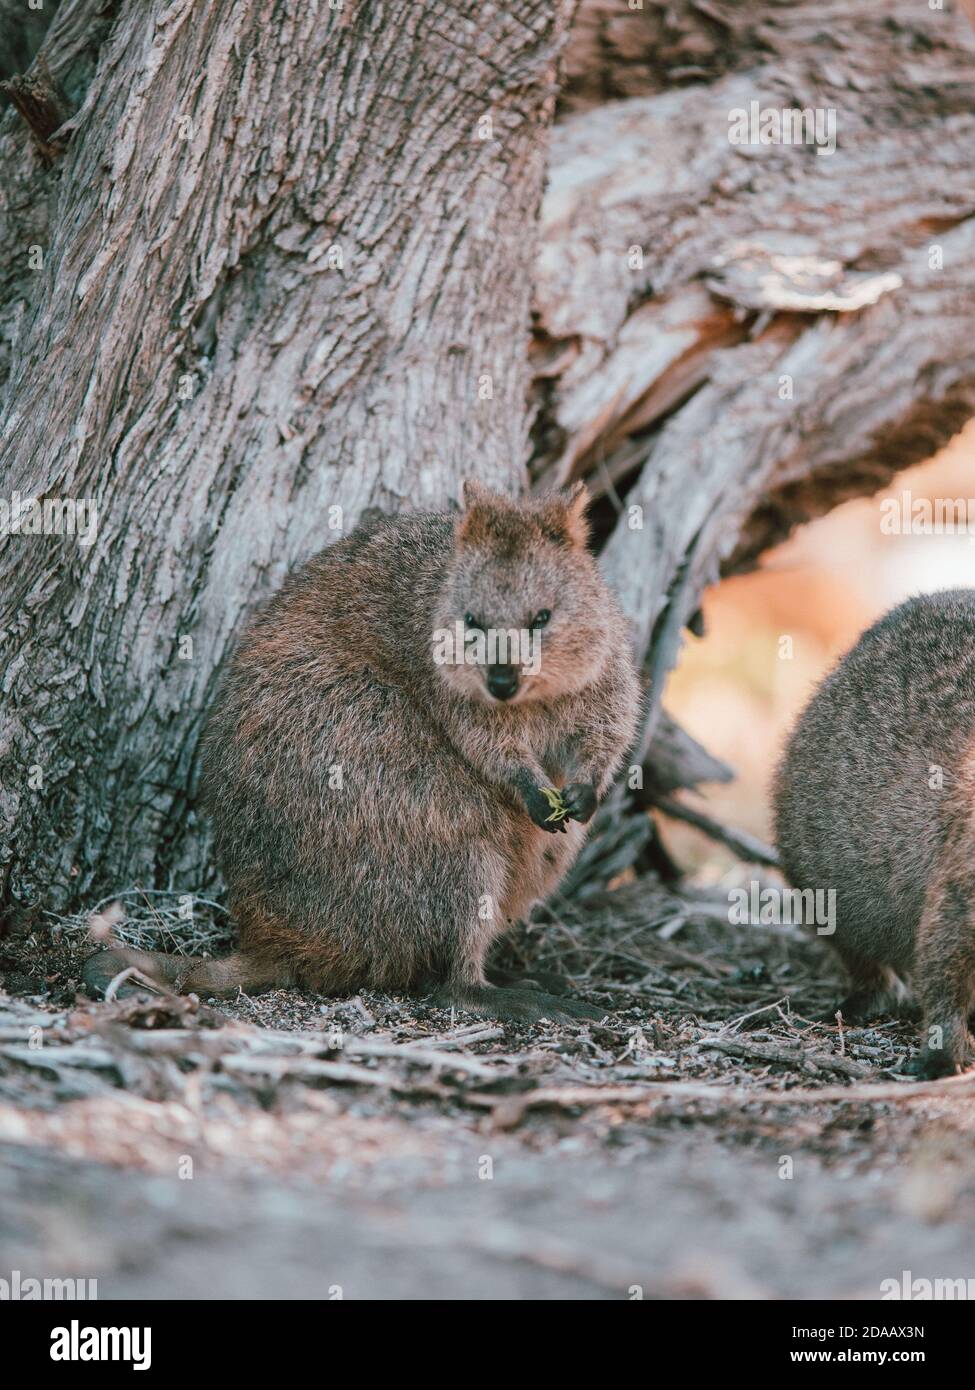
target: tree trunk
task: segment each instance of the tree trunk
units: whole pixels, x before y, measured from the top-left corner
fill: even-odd
[[[427,0],[421,5],[171,1],[123,5],[102,40],[90,82],[77,80],[77,28],[95,35],[106,5],[64,0],[41,53],[56,84],[70,91],[79,110],[45,153],[12,111],[2,121],[5,238],[15,265],[2,287],[11,350],[0,468],[0,498],[93,499],[98,538],[86,549],[73,536],[9,535],[0,552],[0,688],[5,702],[0,757],[4,900],[59,906],[131,884],[202,883],[208,855],[193,810],[193,757],[202,715],[238,619],[296,563],[353,525],[364,507],[445,506],[469,472],[510,491],[523,486],[529,420],[527,339],[538,208],[569,0],[521,0],[472,15],[451,0]],[[40,244],[43,268],[26,269]]]

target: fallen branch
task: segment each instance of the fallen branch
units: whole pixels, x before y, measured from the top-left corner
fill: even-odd
[[[328,1061],[312,1058],[290,1058],[239,1056],[229,1055],[221,1058],[222,1070],[233,1073],[268,1076],[283,1079],[293,1076],[299,1078],[320,1078],[347,1084],[387,1087],[392,1090],[402,1089],[402,1078],[391,1072],[384,1072],[349,1063]]]
[[[699,811],[670,797],[658,797],[654,803],[659,810],[674,819],[690,824],[718,842],[723,844],[744,861],[775,867],[779,867],[780,859],[777,851],[747,832],[725,826]]]
[[[968,1096],[975,1092],[975,1071],[931,1082],[875,1084],[755,1092],[743,1086],[732,1087],[692,1082],[661,1082],[619,1087],[580,1087],[542,1088],[519,1096],[499,1098],[481,1093],[469,1093],[464,1098],[466,1103],[491,1110],[493,1123],[500,1128],[515,1127],[527,1110],[547,1106],[578,1108],[602,1105],[638,1105],[669,1100],[705,1101],[720,1107],[738,1110],[745,1106],[775,1106],[834,1104],[871,1104],[895,1101]]]
[[[792,1047],[764,1044],[729,1038],[706,1038],[699,1041],[699,1047],[713,1049],[725,1054],[749,1059],[753,1058],[801,1070],[820,1069],[832,1070],[856,1079],[869,1075],[869,1068],[840,1056],[808,1051],[798,1046]]]

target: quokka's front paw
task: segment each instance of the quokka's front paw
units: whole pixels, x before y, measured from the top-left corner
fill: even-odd
[[[597,797],[595,789],[591,784],[581,783],[573,783],[566,786],[561,793],[568,817],[582,823],[588,822],[596,810],[597,804]]]
[[[567,829],[567,811],[563,803],[562,794],[557,789],[532,787],[524,792],[525,805],[529,815],[536,825],[550,833],[565,833]]]

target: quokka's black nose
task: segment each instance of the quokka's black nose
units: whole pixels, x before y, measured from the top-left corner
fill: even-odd
[[[492,696],[500,700],[507,700],[513,697],[518,688],[518,671],[516,667],[511,665],[488,666],[487,681],[487,687]]]

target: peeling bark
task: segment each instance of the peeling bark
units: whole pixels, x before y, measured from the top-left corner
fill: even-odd
[[[39,152],[50,163],[63,148],[58,142],[56,133],[66,122],[71,112],[62,92],[46,70],[42,69],[27,77],[16,76],[0,84],[0,88],[27,124],[33,135]]]

